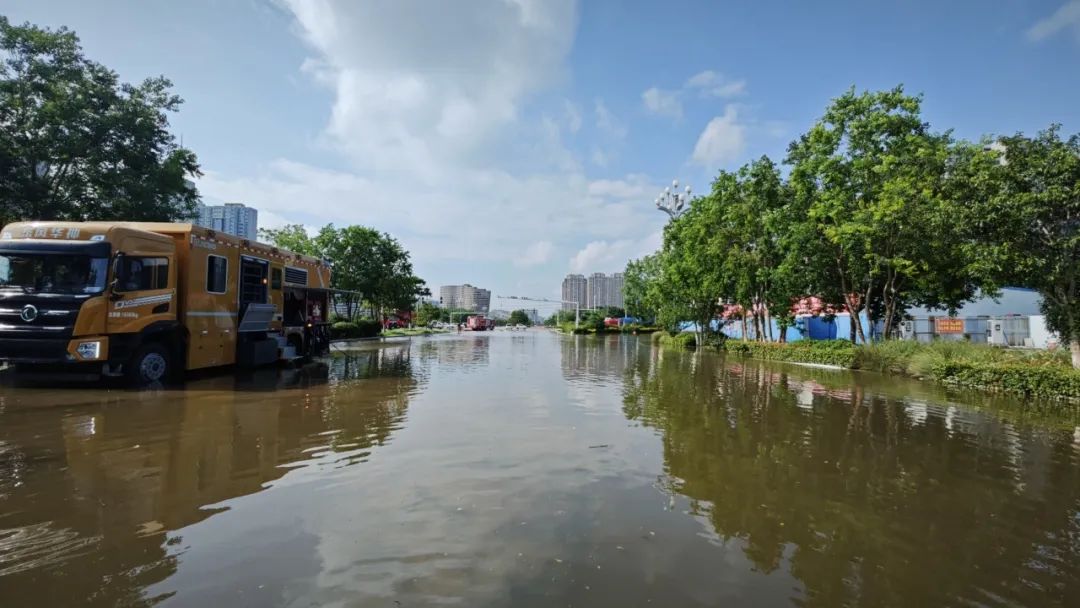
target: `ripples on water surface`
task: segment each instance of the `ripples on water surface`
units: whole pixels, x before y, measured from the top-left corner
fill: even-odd
[[[431,606],[641,606],[788,605],[810,606],[1075,605],[1080,591],[1080,437],[1073,427],[993,414],[997,402],[877,376],[769,365],[658,350],[635,338],[570,338],[538,331],[466,335],[352,348],[331,358],[329,380],[275,370],[191,380],[184,389],[139,392],[0,386],[0,606]]]

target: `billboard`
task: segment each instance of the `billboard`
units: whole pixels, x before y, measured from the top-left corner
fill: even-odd
[[[934,318],[935,332],[937,334],[963,334],[965,324],[963,318]]]

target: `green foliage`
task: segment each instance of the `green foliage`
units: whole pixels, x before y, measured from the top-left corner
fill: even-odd
[[[723,347],[727,352],[757,359],[800,362],[851,368],[856,360],[856,348],[850,341],[844,340],[815,341],[803,340],[787,344],[756,342],[748,342],[728,340]]]
[[[187,179],[200,173],[194,153],[177,145],[169,129],[167,113],[176,112],[183,101],[171,92],[172,83],[164,77],[150,78],[137,85],[122,83],[115,72],[84,57],[77,35],[65,28],[51,30],[28,25],[16,26],[0,15],[0,225],[17,220],[103,220],[170,221],[189,218],[199,195]]]
[[[399,242],[388,234],[364,226],[352,226],[337,228],[330,224],[321,229],[315,237],[310,237],[302,225],[291,225],[275,230],[260,230],[260,236],[276,246],[330,260],[332,264],[332,287],[347,292],[338,297],[345,303],[348,317],[358,316],[364,303],[373,317],[378,318],[396,310],[411,310],[418,297],[430,294],[423,281],[414,275],[409,253],[402,248]]]
[[[521,325],[530,326],[533,324],[524,310],[519,309],[511,312],[507,322],[510,325]]]
[[[1002,153],[968,151],[957,168],[970,216],[969,247],[985,273],[1002,283],[1017,284],[1037,289],[1041,296],[1048,327],[1058,333],[1064,343],[1074,342],[1073,365],[1080,365],[1080,307],[1080,134],[1063,140],[1055,125],[1031,138],[1019,134],[998,139]]]
[[[659,336],[658,341],[660,345],[665,347],[683,350],[692,350],[696,348],[697,342],[695,334],[690,332],[682,332],[672,335],[665,332],[656,332]]]
[[[957,233],[953,201],[947,195],[946,170],[952,142],[949,135],[932,133],[921,117],[921,98],[909,96],[899,87],[892,90],[857,94],[852,89],[833,101],[822,118],[790,146],[788,160],[792,166],[791,181],[796,203],[806,216],[814,253],[834,262],[832,291],[843,297],[850,311],[868,310],[871,316],[885,321],[885,338],[889,337],[901,313],[909,304],[954,308],[974,295],[978,280],[961,254],[962,240]],[[866,339],[861,323],[855,316],[856,331],[860,339]]]
[[[817,341],[804,340],[786,344],[747,342],[728,340],[723,347],[727,352],[757,359],[822,364],[918,377],[964,387],[1050,399],[1080,399],[1080,371],[1071,368],[1069,357],[1065,352],[1029,351],[1002,348],[961,341],[937,341],[926,343],[894,340],[865,345],[853,345],[847,340]]]
[[[331,324],[331,339],[352,339],[374,337],[379,335],[382,329],[381,324],[377,321],[370,319],[360,319],[353,321],[338,321]]]
[[[278,229],[260,228],[257,233],[261,241],[273,244],[278,247],[293,252],[318,257],[322,253],[314,240],[308,233],[304,226],[300,224],[290,224]]]
[[[442,309],[430,302],[424,301],[420,305],[414,312],[413,320],[416,325],[425,326],[440,320]]]
[[[890,339],[905,311],[914,305],[953,311],[980,291],[993,296],[1002,285],[1030,286],[1039,291],[1048,325],[1071,347],[1073,367],[1080,368],[1080,135],[1062,138],[1056,125],[1032,138],[1021,134],[973,143],[954,140],[950,132],[934,132],[921,116],[922,98],[896,89],[858,93],[853,89],[833,100],[816,123],[788,147],[788,178],[765,156],[733,172],[720,171],[707,195],[691,201],[688,210],[665,228],[662,250],[627,265],[624,295],[632,313],[652,315],[671,334],[687,322],[693,323],[701,343],[721,304],[728,319],[737,318],[758,341],[773,340],[771,320],[781,327],[781,340],[794,320],[790,305],[798,298],[815,295],[827,304],[853,311],[850,340],[868,341],[859,313],[884,326],[884,339]],[[877,365],[889,368],[899,365],[888,351]]]

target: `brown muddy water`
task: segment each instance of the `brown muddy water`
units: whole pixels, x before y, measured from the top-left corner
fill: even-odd
[[[537,331],[445,336],[354,348],[331,357],[329,380],[279,370],[190,380],[183,389],[141,391],[0,386],[0,606],[506,606],[1080,606],[1080,434],[1070,425],[1006,416],[1007,404],[905,380],[655,350],[645,339],[571,337]]]

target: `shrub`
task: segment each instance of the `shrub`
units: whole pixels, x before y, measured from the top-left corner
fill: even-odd
[[[331,339],[352,339],[372,337],[379,335],[381,332],[381,326],[377,321],[370,319],[362,319],[355,321],[338,321],[330,325]]]
[[[932,374],[937,380],[951,384],[993,391],[1009,392],[1028,397],[1038,397],[1054,399],[1080,399],[1080,372],[1066,367],[1048,366],[1034,366],[1016,362],[985,364],[942,360],[932,369]]]
[[[660,335],[659,342],[662,346],[676,349],[691,350],[696,347],[696,339],[694,334],[690,332],[682,332],[674,335],[670,335],[665,332],[656,332]]]

